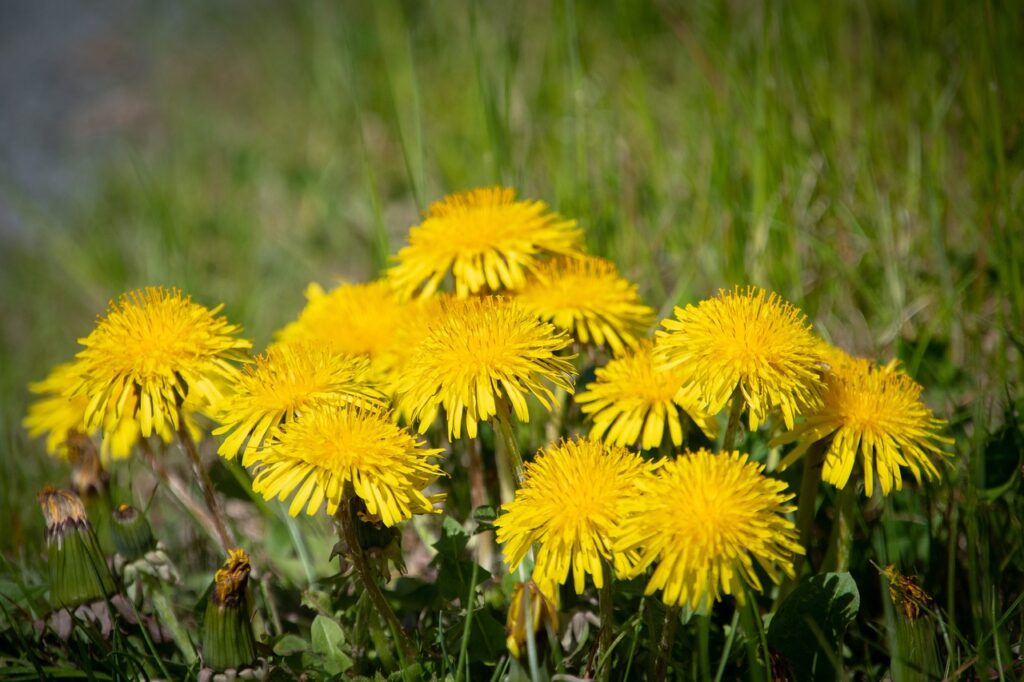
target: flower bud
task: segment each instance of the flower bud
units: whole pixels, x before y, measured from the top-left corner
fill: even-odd
[[[47,486],[37,495],[47,524],[46,534],[50,580],[51,598],[56,607],[71,607],[105,598],[115,593],[115,586],[81,500],[72,492]]]
[[[144,514],[132,506],[122,503],[112,514],[111,532],[115,548],[127,561],[134,561],[143,556],[156,546],[150,525]]]
[[[204,618],[203,655],[205,667],[217,672],[240,669],[256,662],[255,640],[250,619],[246,589],[251,568],[248,555],[241,549],[232,549],[222,568],[216,572],[213,588],[208,601]]]
[[[520,658],[526,646],[527,637],[540,633],[550,632],[555,635],[558,631],[557,596],[557,585],[552,584],[542,587],[531,580],[525,583],[518,581],[515,585],[507,617],[506,630],[507,635],[506,644],[509,651],[515,658]],[[527,609],[530,609],[529,614],[533,632],[527,632]],[[555,594],[554,598],[547,596]]]

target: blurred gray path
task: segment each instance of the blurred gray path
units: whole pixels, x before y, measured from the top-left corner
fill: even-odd
[[[34,226],[40,219],[55,219],[59,208],[88,193],[94,186],[95,171],[98,163],[128,131],[145,127],[149,108],[144,92],[147,61],[143,36],[139,34],[145,4],[128,0],[0,0],[0,241],[30,237]]]

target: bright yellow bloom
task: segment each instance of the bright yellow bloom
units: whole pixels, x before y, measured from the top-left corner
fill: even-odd
[[[749,413],[749,425],[752,430],[766,420],[770,409],[779,408],[787,428],[792,428],[796,416],[820,404],[821,380],[821,359],[818,344],[798,309],[762,289],[750,287],[744,292],[737,288],[730,292],[720,290],[718,297],[702,301],[695,307],[675,308],[675,318],[662,321],[666,331],[658,331],[657,354],[668,367],[679,367],[710,413],[716,414],[728,403],[735,390],[740,389]]]
[[[811,444],[820,441],[828,442],[822,475],[824,480],[842,489],[849,483],[854,464],[859,458],[863,468],[866,496],[872,496],[876,475],[884,496],[902,488],[901,467],[907,467],[919,484],[923,476],[931,479],[940,476],[935,463],[946,455],[940,445],[954,442],[938,434],[946,422],[937,418],[920,400],[922,387],[892,363],[878,368],[866,359],[851,358],[838,350],[829,357],[830,370],[827,374],[823,405],[794,429],[774,440],[773,445],[798,441],[798,446],[781,462],[784,468],[804,454]]]
[[[449,438],[461,438],[463,421],[469,437],[476,437],[478,423],[496,415],[499,400],[507,399],[519,420],[527,423],[529,416],[526,395],[533,394],[548,410],[552,409],[554,397],[549,382],[571,393],[574,368],[569,359],[555,355],[570,344],[568,336],[536,318],[516,302],[497,297],[449,300],[442,305],[442,313],[413,351],[402,376],[398,378],[399,399],[404,411],[418,424],[421,433],[428,429],[441,405],[446,410]]]
[[[326,500],[328,513],[334,514],[350,488],[364,502],[369,513],[380,518],[389,527],[417,513],[431,513],[434,500],[421,491],[443,472],[433,461],[443,450],[423,448],[424,443],[395,423],[388,412],[376,407],[347,404],[321,406],[284,425],[258,453],[253,488],[267,499],[285,499],[294,494],[288,512],[294,516],[304,510],[313,516]]]
[[[775,583],[780,582],[780,572],[793,576],[792,555],[802,554],[794,524],[782,515],[795,509],[785,503],[793,498],[783,482],[762,475],[763,466],[748,460],[747,455],[737,452],[714,454],[702,449],[665,462],[657,472],[636,482],[642,494],[627,501],[616,550],[640,553],[634,572],[638,573],[658,562],[645,590],[648,595],[662,589],[664,602],[671,605],[688,605],[691,609],[708,608],[724,595],[734,595],[741,604],[744,600],[744,583],[757,591],[763,590],[754,565],[760,566]]]
[[[515,190],[502,188],[487,188],[449,195],[431,205],[422,223],[409,229],[409,244],[400,250],[387,277],[403,296],[411,296],[422,286],[421,296],[429,296],[436,292],[449,270],[453,276],[456,294],[460,297],[483,291],[497,292],[503,288],[518,290],[525,282],[527,272],[534,268],[541,257],[553,254],[578,255],[582,253],[582,233],[573,220],[567,220],[550,211],[542,201],[516,200]]]
[[[309,285],[306,291],[307,303],[297,319],[278,332],[277,340],[284,343],[302,342],[314,345],[322,344],[334,353],[353,356],[364,355],[370,358],[377,379],[384,380],[389,372],[408,349],[408,335],[405,331],[418,319],[421,306],[401,301],[385,280],[378,280],[369,283],[357,284],[342,284],[327,293],[315,283]]]
[[[80,380],[80,370],[76,362],[58,364],[44,380],[29,385],[29,391],[42,396],[31,404],[23,423],[31,438],[35,438],[46,434],[46,448],[48,453],[65,459],[69,458],[68,440],[70,435],[76,433],[90,435],[94,430],[87,427],[85,417],[88,399],[85,395],[70,397],[66,395]],[[128,457],[139,436],[138,425],[130,420],[116,421],[111,415],[107,435],[101,442],[101,456],[104,461]],[[162,435],[169,439],[172,434],[167,432]],[[134,397],[128,401],[134,406]]]
[[[72,397],[85,395],[88,399],[85,417],[87,428],[103,428],[105,438],[127,426],[125,421],[137,425],[143,437],[178,430],[183,403],[190,402],[198,411],[211,406],[223,398],[217,382],[230,380],[238,370],[231,362],[248,360],[244,350],[252,346],[250,342],[233,336],[240,328],[217,316],[221,306],[211,310],[193,302],[176,290],[151,287],[123,295],[119,301],[111,303],[106,317],[100,319],[88,337],[78,340],[85,348],[76,355],[80,376],[68,395]]]
[[[253,455],[278,426],[297,418],[302,412],[321,404],[339,404],[355,401],[383,405],[386,398],[370,384],[370,365],[367,357],[336,355],[325,347],[299,343],[274,345],[236,376],[232,394],[221,403],[218,418],[222,425],[213,431],[214,435],[228,434],[217,452],[230,459],[241,451],[243,455],[243,464],[248,465]]]
[[[620,575],[630,568],[631,551],[614,551],[613,544],[624,505],[638,494],[635,482],[651,468],[639,456],[619,447],[606,445],[596,440],[578,438],[542,449],[535,459],[525,465],[522,485],[512,502],[503,505],[504,514],[496,520],[497,540],[504,545],[506,563],[512,571],[516,569],[535,542],[539,545],[533,576],[539,582],[565,583],[571,567],[575,591],[581,594],[585,585],[585,576],[589,573],[598,589],[603,585],[602,560],[608,561]]]
[[[606,345],[618,356],[628,347],[634,347],[654,321],[654,311],[640,301],[636,285],[621,277],[612,261],[592,256],[562,257],[541,263],[528,281],[516,294],[519,301],[541,319],[569,332],[582,344]]]
[[[680,446],[683,441],[683,419],[690,418],[710,438],[714,440],[718,425],[714,417],[705,411],[691,388],[683,388],[683,373],[677,368],[663,369],[654,362],[652,342],[642,341],[634,351],[611,361],[605,366],[596,370],[596,380],[575,396],[576,402],[581,404],[583,413],[590,415],[593,422],[590,436],[621,446],[633,446],[638,444],[645,449],[657,448],[662,444],[666,422],[673,445]]]

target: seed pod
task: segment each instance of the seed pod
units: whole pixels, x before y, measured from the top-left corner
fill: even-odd
[[[235,670],[253,664],[256,660],[255,640],[250,619],[246,589],[251,567],[246,552],[241,549],[232,549],[222,568],[216,572],[214,584],[205,612],[203,642],[203,656],[205,667],[219,673],[231,669]]]
[[[119,553],[128,561],[133,561],[143,556],[155,547],[155,543],[151,527],[144,514],[132,506],[122,503],[112,514],[113,522],[111,526],[111,531],[114,545]]]
[[[115,585],[81,501],[76,494],[47,486],[37,495],[47,524],[46,534],[50,580],[51,598],[56,607],[71,607],[103,599],[115,593]]]

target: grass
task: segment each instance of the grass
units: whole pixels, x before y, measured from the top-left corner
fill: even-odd
[[[592,251],[612,258],[661,313],[734,284],[760,284],[799,304],[824,336],[851,351],[880,359],[898,357],[926,389],[927,402],[951,422],[958,456],[944,483],[863,511],[854,565],[863,592],[873,579],[866,558],[913,567],[940,607],[950,640],[961,641],[953,669],[975,657],[979,671],[1013,659],[1009,645],[1024,623],[1019,595],[1024,563],[1020,486],[1022,346],[1024,342],[1024,201],[1022,25],[1012,4],[937,2],[713,4],[567,2],[422,4],[409,2],[192,5],[184,17],[187,42],[151,27],[154,128],[117,149],[94,195],[39,222],[27,241],[6,248],[0,280],[3,295],[0,432],[0,516],[8,525],[0,549],[17,564],[39,564],[43,522],[32,496],[45,483],[67,477],[20,428],[29,383],[70,355],[110,296],[152,283],[179,286],[206,304],[222,303],[260,348],[300,308],[305,283],[374,277],[428,203],[448,191],[496,183],[509,184],[581,221]],[[885,621],[879,593],[865,593],[868,613],[848,642],[857,672],[877,678],[885,640],[869,629]],[[267,511],[264,532],[290,537],[277,512]],[[303,524],[316,547],[330,545],[328,530]],[[126,488],[142,466],[115,475]],[[204,551],[193,550],[182,559],[201,565]]]

